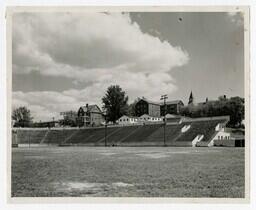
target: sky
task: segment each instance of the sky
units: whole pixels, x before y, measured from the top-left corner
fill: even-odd
[[[26,106],[30,109],[35,121],[44,121],[61,118],[60,112],[78,109],[87,103],[102,106],[101,99],[110,85],[120,85],[129,97],[130,104],[138,97],[144,97],[158,102],[162,94],[168,94],[168,100],[181,100],[187,105],[189,95],[192,90],[196,102],[201,102],[208,98],[213,100],[224,94],[228,97],[237,96],[244,97],[244,57],[243,16],[239,13],[192,13],[186,12],[170,13],[94,13],[17,13],[13,15],[12,25],[12,107]]]

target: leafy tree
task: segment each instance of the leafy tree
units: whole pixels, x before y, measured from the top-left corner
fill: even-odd
[[[231,125],[233,127],[241,127],[242,124],[241,123],[244,118],[245,111],[244,110],[244,99],[239,97],[231,97],[229,101],[227,106],[229,111],[230,119],[229,125]]]
[[[14,126],[17,127],[29,127],[31,125],[33,117],[32,119],[30,111],[27,107],[23,106],[17,108],[12,111],[12,120],[16,121],[15,122]]]
[[[111,121],[111,122],[115,123],[122,115],[127,114],[128,108],[128,103],[127,105],[128,100],[128,96],[126,96],[126,94],[119,85],[112,85],[108,87],[108,88],[105,95],[102,99],[103,107],[106,111],[106,115],[107,121]]]
[[[139,98],[136,98],[133,103],[132,103],[128,105],[128,115],[131,116],[136,116],[136,112],[135,107],[136,104],[139,100]]]
[[[62,119],[59,121],[61,126],[65,126],[76,127],[77,126],[77,122],[73,119],[65,118],[63,119]]]
[[[244,99],[239,97],[232,97],[228,99],[224,97],[219,97],[218,101],[214,101],[208,102],[204,104],[200,104],[196,106],[186,106],[181,109],[181,115],[182,115],[190,117],[208,117],[219,116],[228,115],[230,116],[230,120],[228,124],[229,127],[241,127],[243,123],[241,123],[244,118]]]

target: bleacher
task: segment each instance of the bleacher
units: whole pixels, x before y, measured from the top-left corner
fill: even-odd
[[[147,139],[148,137],[162,126],[162,124],[151,124],[149,125],[145,125],[137,127],[137,129],[132,133],[126,137],[120,142],[119,141],[119,145],[128,146],[135,146],[139,145],[146,146],[154,145],[156,143],[154,142],[149,142]]]
[[[102,145],[104,144],[105,130],[104,128],[91,128],[87,129],[80,129],[76,132],[74,136],[64,143],[68,144],[91,145]],[[107,135],[109,135],[117,129],[115,128],[108,128],[107,131]]]
[[[107,136],[108,145],[111,145],[116,146],[121,145],[121,143],[124,139],[137,130],[140,126],[123,126],[125,127],[120,127],[116,132],[112,134]]]
[[[122,126],[117,126],[107,127],[107,132],[105,133],[105,127],[96,128],[52,129],[48,130],[48,129],[41,130],[35,129],[21,129],[16,132],[18,144],[37,144],[41,143],[43,144],[74,145],[97,146],[105,146],[105,134],[106,136],[108,146],[162,146],[164,138],[164,126],[161,122],[157,124]],[[166,146],[192,146],[192,141],[199,135],[204,135],[203,139],[198,144],[198,146],[207,146],[212,137],[216,133],[215,128],[219,123],[226,123],[228,119],[222,118],[210,118],[205,119],[196,119],[184,121],[179,124],[166,124]],[[182,128],[187,125],[191,126],[186,132],[182,133]]]
[[[40,143],[49,144],[60,144],[65,141],[66,137],[67,139],[70,134],[71,136],[74,131],[75,133],[75,130],[68,130],[62,129],[64,130],[58,129],[60,130],[55,130],[51,129],[46,136],[46,137],[43,142]]]
[[[204,121],[187,122],[186,124],[190,124],[191,127],[190,128],[187,132],[181,134],[179,138],[176,140],[176,144],[179,146],[191,146],[192,141],[199,135],[204,135],[203,139],[200,141],[204,142],[208,142],[215,132],[215,128],[219,123],[223,123],[226,121],[224,120],[207,120],[209,121],[204,120]]]
[[[47,130],[18,130],[17,132],[17,136],[18,144],[39,144],[46,134],[47,132]]]
[[[180,132],[182,127],[184,127],[180,124],[176,125],[168,125],[167,123],[166,128],[166,145],[168,145],[176,139]],[[162,126],[149,136],[148,135],[147,141],[150,142],[154,142],[158,145],[163,145],[164,133],[164,127],[162,124]]]

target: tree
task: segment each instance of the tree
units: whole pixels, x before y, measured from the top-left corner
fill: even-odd
[[[16,121],[15,122],[14,126],[17,127],[26,127],[30,126],[31,123],[33,118],[32,119],[30,111],[27,107],[23,106],[18,108],[17,108],[12,111],[12,120]]]
[[[77,122],[73,119],[65,118],[63,119],[62,119],[59,121],[61,126],[65,126],[76,127],[77,126]]]
[[[241,123],[244,118],[244,98],[238,97],[230,97],[232,98],[228,99],[225,97],[218,97],[220,98],[216,101],[210,102],[204,104],[200,104],[196,106],[186,106],[181,109],[181,115],[183,115],[191,117],[205,117],[222,116],[226,115],[230,116],[230,120],[228,124],[229,127],[241,127],[243,123]]]
[[[231,97],[229,101],[228,100],[227,108],[229,112],[230,118],[230,120],[229,125],[233,127],[241,127],[242,125],[242,123],[241,123],[244,118],[245,113],[244,106],[244,98],[236,97]]]
[[[129,104],[128,107],[128,115],[131,116],[136,116],[136,112],[135,107],[136,103],[141,99],[137,98],[136,98],[133,103]]]
[[[111,85],[107,90],[105,96],[104,95],[102,99],[103,105],[103,109],[107,110],[106,111],[106,115],[107,121],[110,121],[114,123],[123,115],[127,114],[128,108],[128,103],[127,105],[128,100],[128,96],[126,96],[126,94],[119,85]]]

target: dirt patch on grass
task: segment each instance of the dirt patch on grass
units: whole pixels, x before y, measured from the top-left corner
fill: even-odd
[[[107,153],[103,152],[105,153],[100,153],[98,154],[109,156],[115,155],[117,153],[111,153],[105,152]]]
[[[131,184],[130,184],[122,182],[118,182],[111,184],[115,187],[131,187],[135,185]]]
[[[142,152],[135,155],[137,155],[143,157],[155,159],[163,158],[167,158],[176,154],[191,154],[191,152],[187,151],[169,151],[167,152],[152,152],[154,153],[150,152],[152,153],[146,152]]]
[[[28,155],[24,156],[24,158],[29,159],[47,159],[47,157],[46,156],[34,155]]]
[[[78,191],[89,190],[98,191],[102,189],[103,188],[122,187],[131,187],[135,185],[127,183],[121,182],[116,182],[108,184],[109,183],[102,183],[84,182],[61,182],[59,183],[53,183],[53,185],[57,191],[61,191],[65,190],[70,191],[74,191],[80,190]]]
[[[142,153],[144,154],[138,154],[136,155],[140,156],[153,159],[165,158],[169,157],[169,155],[165,153],[150,153],[152,154],[146,153]]]

